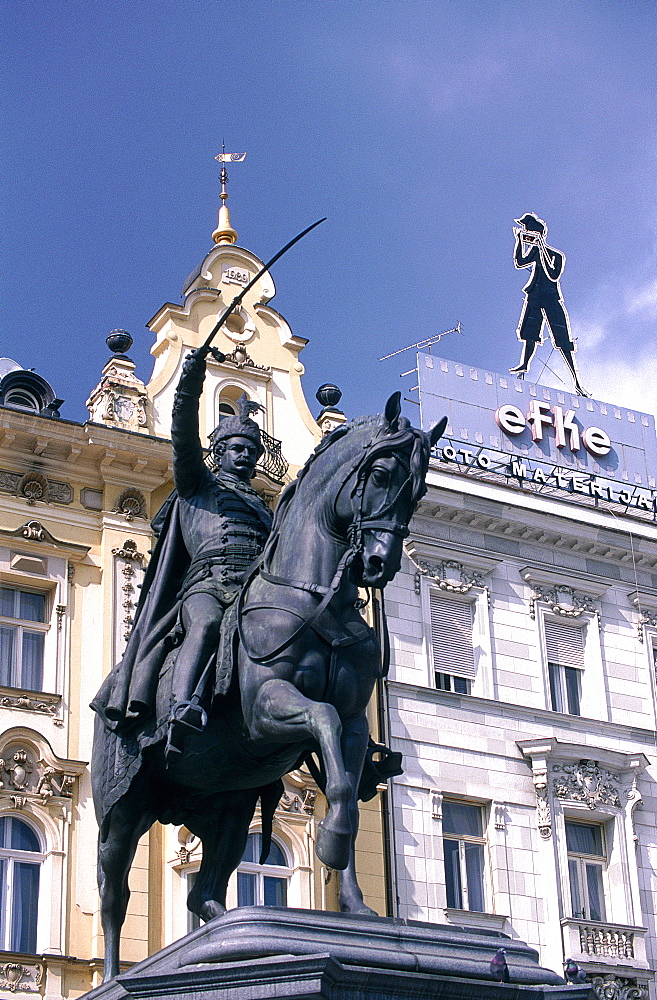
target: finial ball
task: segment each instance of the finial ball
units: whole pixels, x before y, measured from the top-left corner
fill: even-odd
[[[343,392],[335,385],[331,383],[327,383],[320,386],[316,393],[316,398],[323,407],[336,407],[340,401]]]
[[[122,354],[128,351],[131,347],[133,343],[133,338],[127,331],[119,329],[115,329],[110,332],[106,339],[106,343],[111,351],[115,354]]]

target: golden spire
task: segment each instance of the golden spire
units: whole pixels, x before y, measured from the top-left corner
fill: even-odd
[[[220,175],[221,187],[220,197],[222,201],[218,214],[218,225],[212,235],[213,240],[215,244],[234,244],[237,239],[237,233],[231,226],[229,210],[226,203],[228,196],[226,185],[228,178],[225,162],[240,162],[245,159],[246,153],[225,154],[225,144],[222,141],[222,153],[214,158],[223,164]]]

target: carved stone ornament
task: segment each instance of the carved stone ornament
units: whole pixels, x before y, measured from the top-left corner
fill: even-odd
[[[619,794],[617,777],[599,766],[595,760],[583,760],[573,764],[553,764],[553,785],[555,795],[562,799],[585,802],[591,810],[602,804],[620,807],[621,803]]]
[[[0,791],[10,795],[13,801],[19,798],[23,801],[14,803],[16,807],[22,807],[31,799],[47,803],[52,799],[68,799],[72,798],[75,781],[85,766],[74,762],[59,761],[48,749],[41,752],[36,745],[15,735],[1,750],[0,767]]]
[[[644,642],[644,626],[647,626],[657,628],[657,611],[642,609],[641,610],[637,625],[639,642]]]
[[[3,761],[3,771],[9,775],[9,786],[19,791],[24,791],[28,786],[30,775],[33,770],[33,764],[25,750],[18,750],[13,755],[10,761]]]
[[[278,808],[286,812],[301,813],[312,816],[314,811],[317,792],[306,787],[300,794],[286,790],[280,800]]]
[[[38,993],[44,978],[44,966],[39,963],[21,963],[9,962],[0,965],[0,989],[7,990],[12,993],[19,992],[29,992]]]
[[[267,373],[271,372],[271,368],[267,366],[257,365],[252,359],[245,348],[242,344],[238,344],[233,351],[226,355],[224,363],[228,362],[240,369],[249,368]]]
[[[147,411],[148,399],[145,385],[135,374],[135,364],[126,356],[115,356],[105,365],[100,382],[91,394],[86,404],[90,412],[91,419],[96,422],[103,422],[131,430],[145,430],[147,426]]]
[[[38,501],[49,503],[70,504],[73,499],[73,488],[67,483],[48,479],[40,472],[33,470],[22,475],[5,471],[0,471],[0,491],[23,497],[30,506]]]
[[[146,503],[144,495],[138,490],[133,488],[127,488],[120,494],[113,512],[123,514],[129,522],[136,517],[142,518],[146,518]]]
[[[0,708],[17,709],[51,716],[55,726],[63,726],[63,721],[58,715],[61,700],[60,696],[50,696],[49,698],[29,696],[25,694],[18,694],[6,692],[0,693]]]
[[[530,602],[530,616],[534,619],[536,615],[536,603],[540,602],[547,605],[554,614],[567,618],[579,618],[585,613],[592,613],[599,616],[599,612],[590,596],[581,593],[566,585],[557,585],[550,587],[534,584],[533,589],[534,595]]]
[[[601,1000],[648,1000],[649,994],[647,986],[638,984],[636,980],[620,977],[612,973],[602,975],[594,975],[591,980],[595,995]]]
[[[112,549],[112,554],[120,558],[135,561],[142,562],[145,558],[143,553],[139,552],[136,542],[132,539],[126,539],[121,547]]]
[[[540,767],[533,771],[533,779],[536,796],[536,801],[537,823],[540,835],[544,839],[549,839],[552,835],[552,820],[549,799],[548,773],[546,767]]]
[[[427,576],[434,581],[440,589],[450,592],[463,594],[475,587],[487,590],[483,582],[483,573],[468,569],[458,562],[451,560],[434,563],[418,559],[416,563],[418,570],[415,575],[415,593],[420,594],[420,581],[422,576]]]

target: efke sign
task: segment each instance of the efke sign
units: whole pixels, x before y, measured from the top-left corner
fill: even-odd
[[[542,385],[535,385],[507,376],[486,372],[426,354],[418,354],[418,368],[422,427],[428,427],[447,413],[449,420],[446,434],[434,453],[444,464],[460,466],[463,471],[494,473],[517,484],[537,490],[544,486],[566,491],[572,500],[616,503],[657,519],[657,442],[654,417]]]
[[[495,411],[495,421],[503,432],[511,436],[522,434],[529,424],[531,431],[532,441],[542,441],[544,428],[553,427],[556,447],[560,449],[567,447],[573,452],[578,452],[582,444],[591,455],[602,457],[608,455],[611,450],[611,440],[605,431],[597,427],[585,427],[581,432],[574,409],[569,409],[564,413],[563,407],[558,405],[553,406],[537,399],[531,399],[529,403],[529,411],[526,417],[518,407],[512,404],[504,404]]]

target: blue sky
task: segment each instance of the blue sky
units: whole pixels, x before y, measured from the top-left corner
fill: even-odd
[[[330,380],[343,387],[343,408],[350,415],[379,410],[390,391],[412,387],[413,352],[380,364],[381,355],[462,323],[464,334],[447,336],[435,353],[501,372],[518,362],[520,347],[515,335],[527,272],[513,269],[513,219],[534,211],[549,223],[548,241],[568,256],[561,285],[575,335],[582,382],[595,397],[657,413],[657,5],[651,0],[370,0],[185,0],[92,0],[45,4],[40,0],[4,3],[1,70],[6,100],[2,126],[2,319],[0,353],[42,373],[65,400],[62,416],[83,421],[85,400],[109,354],[103,340],[114,327],[129,329],[136,341],[130,353],[146,381],[152,368],[147,322],[165,300],[177,302],[183,280],[209,250],[219,202],[216,155],[224,137],[228,151],[247,150],[247,160],[230,169],[230,208],[240,244],[266,259],[295,233],[322,215],[329,219],[274,268],[277,294],[272,304],[309,343],[303,354],[305,391],[313,410],[315,389]],[[537,376],[551,352],[547,343],[535,358],[532,374]],[[553,353],[549,365],[568,382],[561,360]],[[546,370],[541,381],[560,382]]]

